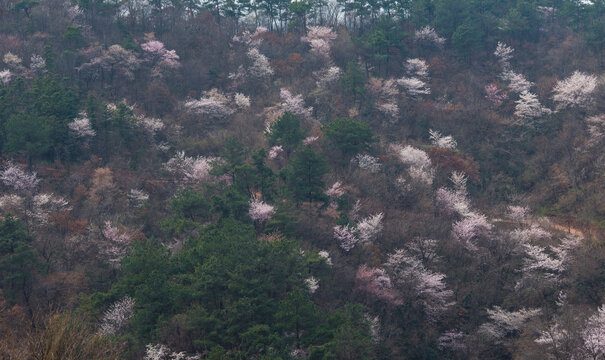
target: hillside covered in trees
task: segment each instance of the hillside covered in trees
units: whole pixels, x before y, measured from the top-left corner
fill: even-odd
[[[0,9],[0,360],[57,359],[268,359],[350,360],[355,359],[605,359],[605,2],[565,0],[297,0],[151,0],[1,0]]]

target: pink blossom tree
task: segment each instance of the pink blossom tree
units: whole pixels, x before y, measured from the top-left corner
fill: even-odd
[[[368,293],[375,297],[393,305],[400,305],[401,301],[396,297],[390,277],[387,274],[384,269],[367,267],[367,265],[361,265],[358,269],[355,277],[356,283],[356,288],[360,291]]]
[[[180,65],[180,57],[176,54],[175,50],[167,50],[162,42],[155,40],[151,40],[141,45],[142,50],[146,52],[150,56],[150,61],[154,62],[154,66],[152,70],[152,75],[155,77],[163,77],[167,70],[178,68]]]
[[[489,101],[496,107],[498,107],[502,105],[504,101],[508,98],[508,93],[504,92],[494,83],[489,83],[491,84],[486,85],[484,89],[486,94],[485,98]]]

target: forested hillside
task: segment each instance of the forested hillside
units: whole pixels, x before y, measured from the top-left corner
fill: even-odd
[[[382,359],[605,359],[605,1],[539,0],[295,0],[121,0],[0,0],[0,360],[119,359],[174,360],[211,359],[300,359],[323,360]]]

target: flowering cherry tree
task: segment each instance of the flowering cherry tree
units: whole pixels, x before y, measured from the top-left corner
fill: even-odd
[[[236,93],[234,97],[234,101],[237,107],[239,107],[241,109],[245,109],[250,107],[250,98],[240,93]]]
[[[415,77],[403,77],[397,80],[398,85],[402,86],[411,97],[416,98],[420,95],[427,95],[431,93],[431,91],[424,81]]]
[[[303,145],[309,146],[310,145],[316,142],[320,138],[317,136],[309,136],[302,140]]]
[[[393,79],[384,80],[377,78],[370,78],[368,85],[368,88],[371,94],[377,99],[374,105],[375,105],[376,109],[384,114],[388,117],[394,119],[398,117],[399,113],[399,108],[397,104],[397,99],[399,92],[396,86],[397,82]]]
[[[16,71],[19,71],[23,69],[22,63],[22,59],[18,56],[10,52],[7,52],[3,57],[3,62],[12,69]]]
[[[274,212],[274,207],[262,201],[256,199],[252,199],[249,204],[249,209],[248,213],[251,218],[256,222],[265,222],[271,219],[272,215]]]
[[[454,150],[457,146],[457,141],[450,135],[444,136],[438,131],[430,129],[429,131],[430,139],[433,145],[434,146],[440,148],[445,148]]]
[[[507,311],[495,305],[492,309],[487,309],[487,312],[490,322],[486,323],[481,326],[479,331],[484,334],[491,337],[495,340],[499,340],[508,335],[514,334],[520,331],[525,322],[541,313],[541,309],[521,309],[517,311]]]
[[[384,269],[367,267],[367,265],[361,265],[358,269],[356,275],[356,288],[361,291],[366,292],[377,298],[378,298],[394,305],[400,305],[401,301],[396,297],[391,280]]]
[[[523,222],[529,216],[530,212],[529,208],[522,206],[509,205],[507,211],[508,209],[507,215],[510,219],[519,222]]]
[[[493,226],[487,219],[485,215],[472,213],[467,217],[454,223],[452,227],[453,238],[463,243],[466,248],[472,251],[477,249],[473,241],[479,238],[490,236]]]
[[[78,115],[73,121],[68,124],[69,129],[73,132],[74,135],[80,138],[87,139],[95,136],[96,134],[95,130],[91,126],[90,120],[87,115],[86,112],[82,111]]]
[[[304,280],[308,290],[311,294],[315,293],[318,290],[319,286],[319,280],[312,276]]]
[[[431,161],[426,152],[408,145],[405,148],[398,145],[392,146],[392,148],[403,164],[408,165],[408,174],[413,181],[429,185],[433,183],[434,172]]]
[[[509,69],[510,67],[510,61],[512,57],[514,50],[513,48],[501,42],[498,42],[497,45],[496,49],[493,54],[497,57],[499,63],[502,67],[504,69]]]
[[[334,233],[334,238],[338,241],[339,245],[343,250],[347,252],[354,248],[359,241],[359,239],[356,234],[356,230],[353,227],[345,225],[337,226],[333,227]]]
[[[420,95],[427,95],[431,93],[430,89],[427,84],[428,78],[428,65],[424,60],[416,58],[414,59],[408,59],[405,66],[408,76],[397,80],[398,85],[402,86],[411,97],[416,98]]]
[[[381,168],[381,164],[377,158],[367,154],[363,154],[359,153],[350,161],[357,165],[361,169],[374,173],[378,172]]]
[[[147,202],[149,198],[149,194],[148,194],[142,190],[138,189],[131,189],[128,194],[127,197],[133,207],[138,208],[139,208],[143,207],[146,202]]]
[[[311,53],[321,58],[325,59],[329,59],[330,55],[330,42],[337,38],[337,35],[331,28],[323,26],[310,26],[307,30],[307,35],[302,37],[301,36],[301,41],[309,43],[311,47]]]
[[[536,95],[528,91],[525,90],[521,92],[519,99],[515,103],[516,105],[514,114],[518,117],[525,120],[530,119],[537,118],[545,114],[551,113],[551,110],[542,106],[539,101]]]
[[[11,71],[7,69],[3,69],[5,70],[0,71],[0,81],[5,86],[9,84],[13,76]]]
[[[341,183],[337,181],[328,189],[324,192],[325,194],[334,199],[339,197],[343,195],[344,194],[344,190]]]
[[[144,360],[201,360],[201,355],[197,354],[193,355],[189,355],[184,352],[178,352],[173,351],[165,345],[161,344],[151,345],[153,344],[146,344],[146,351]]]
[[[248,69],[248,73],[255,78],[262,79],[267,78],[273,75],[274,71],[271,66],[267,57],[261,53],[257,48],[250,48],[247,54],[251,64]]]
[[[142,50],[146,52],[150,56],[150,61],[155,62],[155,64],[152,70],[152,75],[159,78],[163,77],[166,71],[180,67],[179,56],[177,55],[175,50],[170,50],[166,49],[164,43],[156,40],[151,40],[141,45]]]
[[[490,84],[486,85],[484,89],[486,94],[485,98],[489,101],[495,106],[498,107],[502,105],[504,101],[508,98],[508,94],[500,89],[494,82]]]
[[[26,212],[29,218],[35,221],[35,224],[40,226],[47,224],[51,213],[55,213],[59,211],[69,211],[71,208],[66,200],[61,197],[51,193],[40,193],[32,197],[31,206]]]
[[[426,26],[417,30],[414,35],[414,39],[416,42],[432,44],[436,45],[441,48],[445,42],[445,38],[439,36],[433,28],[429,26]]]
[[[126,255],[131,242],[131,239],[129,235],[125,233],[120,231],[117,227],[112,226],[111,221],[106,221],[102,230],[103,236],[107,242],[105,252],[108,257],[108,261],[112,264],[117,266],[122,258]]]
[[[528,91],[533,85],[533,83],[527,80],[524,75],[516,73],[511,70],[506,70],[501,74],[501,78],[505,81],[509,83],[508,87],[512,92],[517,93],[521,93],[524,91]]]
[[[232,115],[235,111],[229,102],[228,98],[216,89],[212,89],[209,91],[205,92],[199,100],[189,100],[184,103],[185,108],[195,113],[209,116],[220,119]]]
[[[268,153],[268,158],[271,159],[276,159],[282,152],[283,154],[283,146],[279,145],[274,145],[276,146],[271,147]]]
[[[596,76],[576,71],[569,77],[557,83],[553,90],[553,99],[557,104],[557,110],[559,110],[570,107],[584,108],[585,109],[591,106],[593,102],[593,94],[597,86],[597,78]]]
[[[599,114],[601,115],[592,116],[586,119],[588,130],[588,139],[586,145],[588,149],[595,148],[601,145],[605,139],[605,114]]]
[[[185,153],[181,151],[176,153],[164,166],[166,170],[172,173],[182,175],[184,180],[197,182],[198,181],[207,181],[210,177],[210,172],[213,167],[213,165],[218,159],[214,157],[205,157],[199,156],[195,158],[185,156]]]
[[[601,359],[605,358],[605,305],[598,307],[598,311],[589,318],[582,332],[582,338],[586,352],[589,356],[590,359]]]
[[[342,70],[337,66],[331,65],[327,65],[327,66],[313,73],[314,77],[316,80],[316,85],[319,87],[326,87],[336,83],[342,75]]]
[[[30,59],[30,69],[34,74],[41,75],[45,73],[46,71],[46,63],[45,59],[41,56],[36,54],[33,54]]]
[[[289,112],[304,119],[310,119],[312,116],[313,107],[306,107],[305,102],[301,94],[293,96],[291,92],[284,88],[280,88],[280,96],[282,100],[281,109],[285,112]]]
[[[126,295],[125,297],[117,301],[113,304],[110,307],[103,315],[99,331],[99,334],[104,335],[112,335],[118,333],[128,325],[133,314],[133,310],[135,303],[134,299]]]
[[[363,243],[373,242],[381,233],[383,229],[383,225],[382,221],[384,217],[383,213],[377,213],[379,214],[372,215],[360,220],[357,226],[359,240]]]
[[[324,259],[327,265],[331,266],[333,265],[331,257],[328,251],[322,250],[323,251],[319,251],[318,254],[320,257]]]
[[[393,276],[395,282],[399,288],[404,289],[413,288],[415,292],[414,296],[415,300],[421,302],[425,311],[430,318],[435,319],[452,305],[451,299],[454,293],[448,289],[445,283],[445,274],[438,273],[428,270],[418,258],[411,256],[407,250],[399,249],[389,256],[385,266]]]
[[[27,173],[14,163],[9,163],[0,174],[0,180],[7,186],[11,187],[17,191],[32,191],[38,186],[39,180],[35,172],[31,173]]]

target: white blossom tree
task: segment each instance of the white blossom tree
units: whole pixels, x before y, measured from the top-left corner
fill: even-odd
[[[451,300],[454,294],[451,290],[447,289],[445,281],[445,274],[437,273],[430,270],[425,267],[421,260],[411,255],[406,249],[399,249],[389,256],[385,266],[393,276],[393,278],[398,287],[403,291],[410,288],[414,288],[414,295],[409,297],[421,303],[427,315],[432,319],[436,319],[453,304]]]
[[[247,54],[251,62],[250,66],[248,68],[248,72],[251,76],[255,78],[262,79],[272,76],[274,72],[269,62],[268,58],[259,51],[258,48],[250,48]]]
[[[134,299],[128,296],[126,296],[112,304],[109,309],[105,311],[100,325],[99,334],[104,335],[113,335],[118,333],[128,325],[133,314],[133,310],[135,303]]]
[[[543,115],[551,113],[551,110],[542,106],[539,101],[536,95],[528,91],[525,90],[521,92],[519,99],[515,101],[515,110],[514,115],[522,119],[525,120],[541,117]]]
[[[125,232],[121,231],[116,227],[112,225],[110,221],[106,221],[102,230],[102,234],[106,242],[104,251],[107,257],[107,261],[114,266],[118,266],[122,258],[127,254],[131,241],[131,237]]]
[[[311,48],[311,53],[323,59],[330,59],[330,42],[337,38],[337,34],[330,27],[320,26],[311,26],[307,28],[307,32],[306,36],[301,37],[301,41],[309,43]]]
[[[0,71],[0,82],[5,86],[9,84],[13,76],[11,71],[7,69],[3,69],[5,70]]]
[[[492,338],[497,342],[506,336],[518,333],[529,319],[538,315],[541,313],[541,309],[521,309],[517,311],[507,311],[495,305],[492,309],[487,309],[487,312],[490,322],[484,324],[480,327],[479,332]]]
[[[256,199],[252,199],[249,204],[249,209],[248,213],[250,217],[253,221],[261,223],[265,222],[271,219],[272,215],[274,212],[274,207],[262,201]]]
[[[383,229],[383,225],[382,221],[384,217],[383,213],[379,213],[367,217],[359,221],[357,225],[358,235],[359,239],[362,243],[366,243],[374,241],[381,233]]]
[[[185,108],[198,114],[207,115],[216,118],[221,119],[231,115],[236,111],[231,105],[229,99],[218,90],[215,88],[205,92],[199,100],[189,100],[184,103]]]
[[[72,131],[75,136],[83,139],[87,140],[95,136],[96,134],[95,130],[92,127],[89,119],[85,111],[81,111],[78,115],[73,121],[68,124],[69,129]]]
[[[589,318],[582,332],[582,338],[584,342],[584,347],[589,359],[605,359],[605,305],[600,306],[597,311],[597,312]]]
[[[23,170],[17,165],[13,163],[9,163],[0,174],[0,179],[5,185],[10,187],[17,191],[34,191],[38,184],[39,180],[36,173],[28,173]]]
[[[445,42],[445,38],[439,36],[433,28],[427,25],[427,26],[417,30],[414,35],[414,40],[417,42],[436,45],[436,46],[441,47]]]
[[[569,77],[557,83],[553,90],[553,99],[557,104],[557,110],[559,110],[570,107],[574,107],[586,109],[591,106],[594,100],[593,98],[593,94],[597,86],[597,78],[595,75],[591,75],[578,71],[576,71]]]
[[[506,70],[501,74],[501,78],[505,81],[509,83],[508,86],[511,91],[515,93],[521,93],[524,91],[528,91],[533,85],[533,83],[527,80],[524,75],[516,73],[511,70]]]
[[[213,167],[215,162],[219,161],[219,159],[214,157],[205,157],[201,156],[195,157],[187,157],[183,151],[177,153],[163,166],[168,172],[182,176],[183,180],[195,182],[208,181],[211,177],[210,172]]]
[[[281,109],[285,112],[289,112],[303,119],[309,119],[312,117],[313,107],[306,107],[305,102],[301,94],[293,96],[291,92],[284,88],[280,88],[280,96],[282,100]]]
[[[361,154],[361,153],[356,155],[356,156],[352,158],[351,162],[357,165],[361,169],[374,173],[378,172],[382,166],[377,158],[367,154]]]
[[[465,218],[454,223],[452,227],[453,238],[459,241],[468,249],[472,251],[478,250],[475,244],[476,239],[490,237],[493,226],[487,219],[485,215],[473,213]]]
[[[429,129],[429,133],[431,142],[432,142],[433,146],[440,148],[452,149],[453,150],[457,148],[457,143],[455,139],[451,135],[443,136],[440,132],[435,130]]]
[[[497,57],[499,63],[502,67],[504,69],[509,69],[510,67],[510,60],[512,59],[512,55],[514,51],[514,49],[504,43],[498,41],[496,49],[493,54]]]

